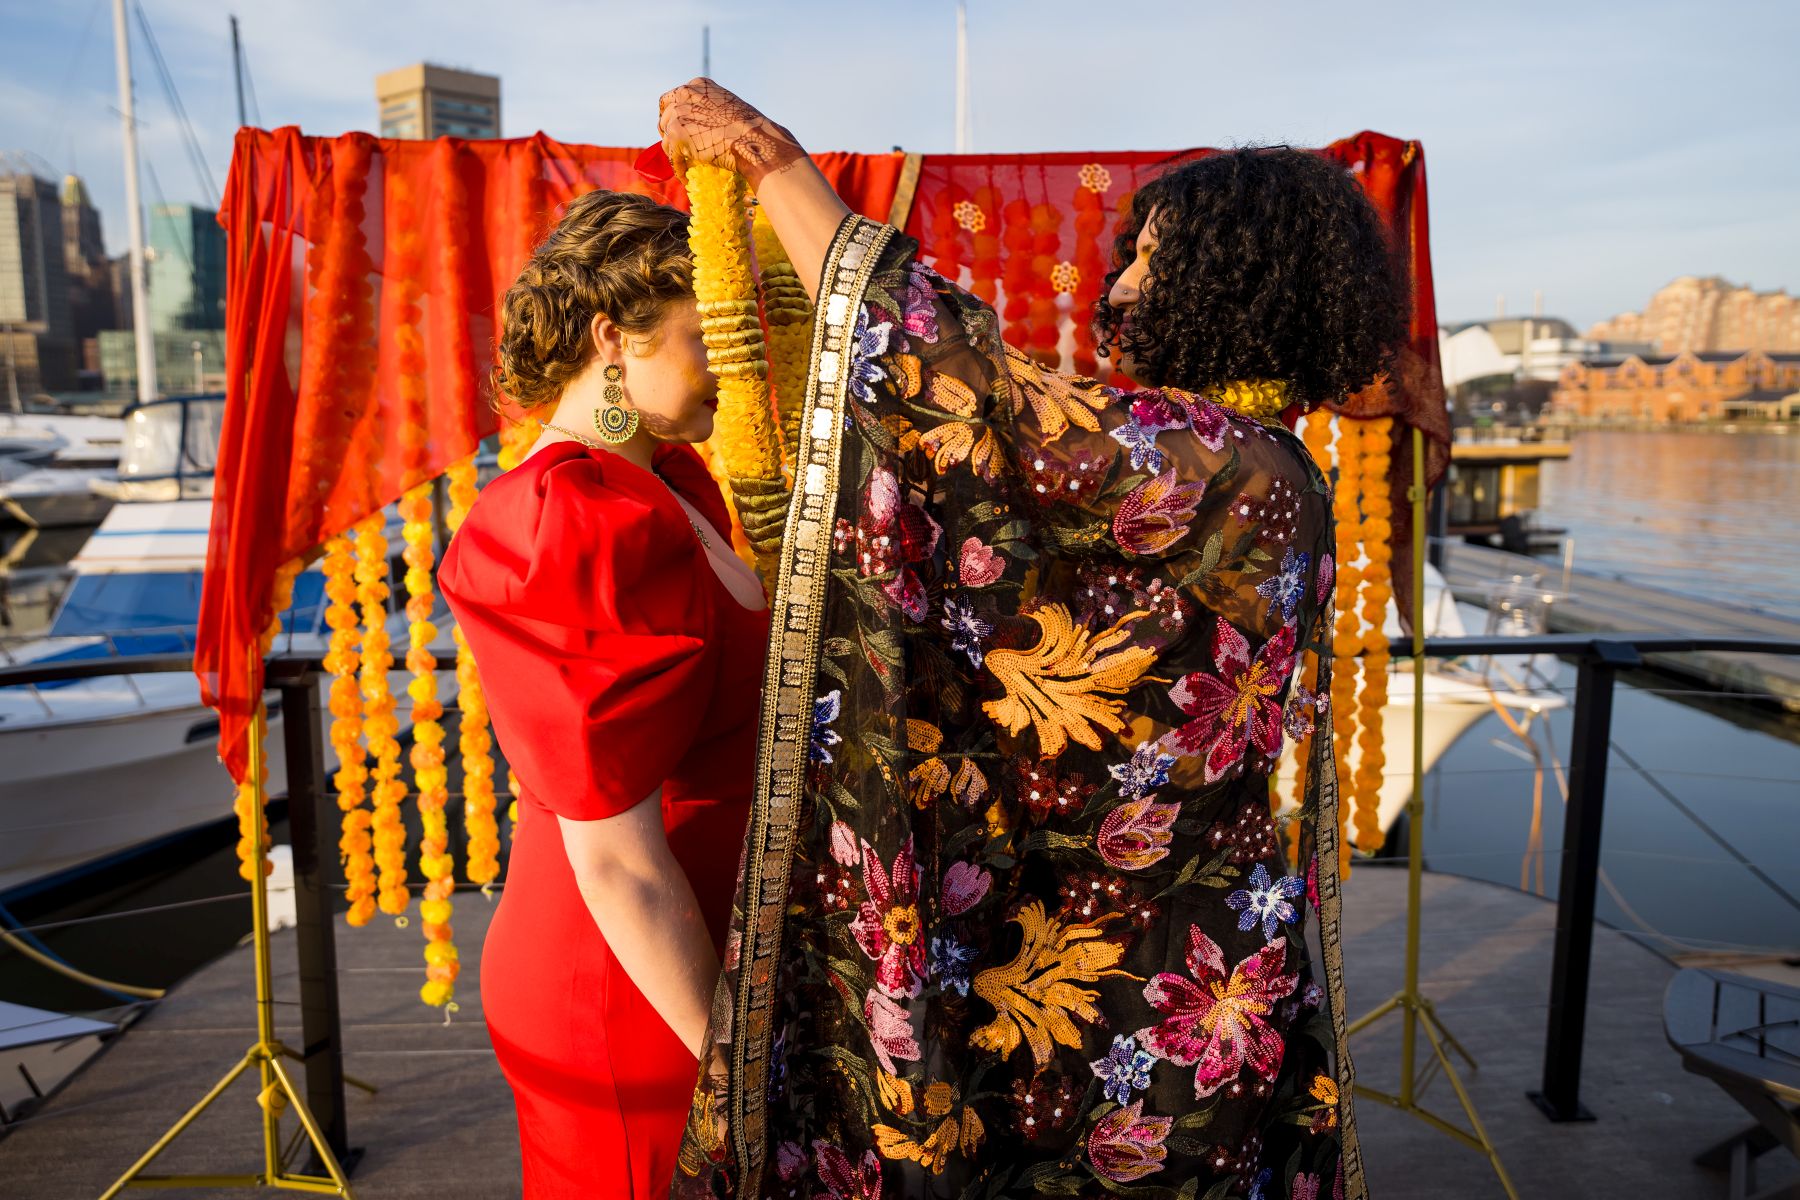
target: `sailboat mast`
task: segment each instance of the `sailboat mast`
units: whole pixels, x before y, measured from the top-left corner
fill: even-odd
[[[123,135],[130,249],[130,276],[138,381],[138,399],[142,404],[152,401],[157,397],[156,366],[147,291],[143,213],[140,196],[137,133],[134,115],[133,88],[125,0],[113,0],[116,57]]]
[[[246,113],[242,70],[243,60],[239,37],[238,19],[232,14],[230,21],[238,126],[241,128],[248,124]]]
[[[970,149],[969,143],[967,13],[966,0],[958,0],[957,10],[956,66],[955,119],[956,123],[955,142],[956,154],[968,153]]]

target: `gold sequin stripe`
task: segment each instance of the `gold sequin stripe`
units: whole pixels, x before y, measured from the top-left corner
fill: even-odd
[[[1319,930],[1333,1038],[1335,1075],[1338,1089],[1340,1156],[1344,1171],[1346,1200],[1367,1200],[1368,1195],[1354,1113],[1354,1070],[1349,1047],[1346,991],[1343,974],[1341,939],[1341,899],[1338,810],[1340,801],[1330,720],[1319,720],[1313,743],[1308,790],[1316,793],[1316,803],[1309,805],[1314,814]],[[1329,695],[1332,655],[1320,653],[1316,688],[1321,695]],[[1330,620],[1328,609],[1321,619]]]
[[[766,1116],[777,967],[780,961],[795,832],[803,803],[813,706],[824,626],[832,527],[838,505],[841,444],[855,317],[881,252],[896,232],[890,227],[854,215],[846,219],[833,239],[822,277],[821,317],[815,326],[794,489],[781,548],[770,615],[771,635],[759,727],[758,778],[749,825],[740,894],[745,914],[737,988],[730,1027],[731,1049],[729,1127],[740,1175],[738,1195],[759,1196],[767,1139]]]

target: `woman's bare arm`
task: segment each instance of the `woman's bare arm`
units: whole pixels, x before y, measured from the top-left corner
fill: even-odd
[[[720,963],[690,882],[670,850],[662,821],[660,790],[626,812],[601,820],[579,821],[558,817],[564,844],[580,893],[607,943],[631,980],[695,1056],[700,1057]]]
[[[693,161],[735,170],[747,179],[803,283],[817,301],[816,291],[830,244],[849,210],[791,134],[734,94],[710,79],[697,79],[662,96],[659,126],[670,162],[680,171]]]

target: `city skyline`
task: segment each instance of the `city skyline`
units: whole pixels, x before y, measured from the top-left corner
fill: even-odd
[[[1790,214],[1800,210],[1800,90],[1779,49],[1800,34],[1800,11],[1768,2],[1714,5],[1708,24],[1757,36],[1696,39],[1685,5],[1528,4],[1491,12],[1408,2],[1349,10],[1314,2],[1195,13],[1172,1],[1108,7],[1104,26],[1089,5],[972,0],[969,16],[974,149],[980,152],[1145,148],[1280,142],[1312,146],[1368,127],[1423,142],[1429,167],[1438,316],[1447,323],[1490,315],[1502,293],[1510,313],[1529,312],[1534,291],[1544,292],[1544,312],[1583,327],[1639,308],[1680,275],[1721,276],[1765,290],[1800,290],[1800,246]],[[421,60],[500,76],[506,95],[503,136],[545,130],[564,140],[636,146],[654,137],[655,95],[699,70],[701,25],[712,25],[712,71],[816,149],[948,151],[952,143],[954,5],[774,4],[746,12],[715,2],[679,0],[646,8],[553,1],[520,8],[529,18],[499,25],[488,8],[457,0],[434,7],[435,20],[336,0],[243,13],[245,46],[263,123],[323,134],[377,129],[374,77]],[[110,252],[121,250],[125,228],[110,27],[100,2],[33,9],[5,0],[22,54],[0,86],[0,147],[35,152],[55,174],[81,173],[102,215]],[[222,187],[235,120],[226,7],[215,0],[147,0],[146,9],[196,131],[211,180]],[[187,157],[142,39],[134,28],[146,204],[213,201]],[[609,22],[630,13],[630,47],[606,36]]]

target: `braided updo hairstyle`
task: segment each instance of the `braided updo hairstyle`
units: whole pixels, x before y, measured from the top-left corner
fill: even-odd
[[[595,315],[605,315],[626,335],[642,338],[654,333],[672,302],[693,292],[687,214],[637,194],[595,190],[576,198],[551,234],[539,245],[501,301],[501,331],[494,380],[496,388],[527,409],[553,402],[591,358],[590,325]]]

